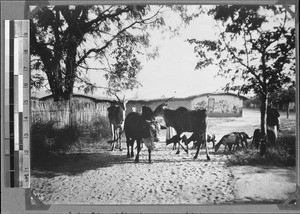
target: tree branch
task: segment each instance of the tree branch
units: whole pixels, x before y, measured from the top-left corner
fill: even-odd
[[[79,59],[75,65],[75,67],[76,67],[81,64],[88,55],[92,53],[99,53],[101,52],[109,46],[119,35],[123,33],[127,30],[133,26],[137,24],[145,23],[146,21],[150,20],[156,16],[159,12],[158,10],[154,15],[148,18],[139,20],[132,23],[126,27],[121,30],[116,34],[109,40],[108,40],[106,44],[100,48],[93,48],[88,51]]]
[[[79,67],[86,70],[96,70],[101,71],[99,70],[103,71],[110,72],[106,70],[108,69],[104,68],[95,68],[85,67],[81,65],[77,66]]]
[[[246,34],[245,29],[243,29],[244,35],[243,39],[244,37],[244,44],[246,52],[247,62],[247,67],[249,67],[249,54],[247,46]]]
[[[227,43],[225,39],[224,32],[222,32],[218,24],[218,27],[220,31],[221,37],[226,47],[226,48],[233,57],[233,58],[237,59],[240,64],[246,68],[247,68],[248,71],[253,75],[254,75],[257,80],[261,83],[263,83],[260,79],[259,77],[251,67],[245,64],[242,60],[243,59],[241,59],[235,55],[235,54],[232,50]]]
[[[83,79],[77,75],[76,76],[77,80],[78,79],[85,84],[92,87],[100,89],[104,89],[108,90],[111,89],[107,87],[97,86],[96,85],[91,83],[86,80]]]
[[[127,7],[123,9],[117,8],[116,12],[111,14],[112,13],[108,14],[102,15],[106,12],[110,10],[113,6],[109,7],[109,8],[105,10],[97,16],[98,17],[94,19],[89,22],[86,23],[86,25],[88,28],[94,24],[100,21],[102,22],[103,21],[106,19],[116,17],[122,14],[123,13],[128,12],[130,11],[128,7]]]

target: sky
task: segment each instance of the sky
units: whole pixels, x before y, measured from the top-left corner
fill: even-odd
[[[151,34],[150,43],[159,47],[159,56],[153,60],[142,61],[143,68],[139,73],[137,78],[141,85],[138,89],[131,90],[118,94],[121,98],[125,95],[125,99],[148,99],[166,97],[185,97],[205,93],[221,92],[228,80],[223,77],[217,76],[219,70],[218,66],[212,65],[200,70],[195,70],[197,59],[192,46],[185,40],[194,38],[198,40],[210,39],[211,40],[217,40],[219,29],[215,26],[216,22],[211,16],[204,14],[190,22],[188,26],[180,28],[179,35],[171,37],[166,33],[162,34],[159,30],[151,30],[150,33]],[[91,83],[95,83],[99,86],[106,86],[107,82],[104,77],[104,73],[91,71],[85,75],[90,79]],[[165,17],[166,25],[177,26],[180,22],[177,16],[168,14]],[[103,97],[107,96],[105,90],[97,90],[89,96],[99,97]],[[46,96],[45,92],[38,92],[37,97]],[[84,93],[75,90],[74,93]],[[92,63],[89,67],[96,67]]]
[[[214,20],[208,16],[204,15],[193,22],[185,28],[181,28],[179,35],[171,38],[167,35],[162,34],[157,30],[151,31],[151,42],[159,47],[159,55],[156,59],[143,62],[143,68],[138,75],[138,80],[141,84],[138,89],[129,90],[125,93],[119,94],[122,98],[124,94],[127,99],[147,99],[165,97],[185,97],[198,94],[212,92],[220,92],[222,87],[226,84],[226,79],[215,76],[218,71],[218,67],[212,66],[202,70],[194,70],[197,62],[193,48],[186,40],[191,38],[204,39],[211,39],[216,37],[215,33],[217,29],[214,28]],[[92,80],[98,79],[98,82],[103,85],[104,78],[99,78],[99,73],[91,73],[87,76]],[[166,23],[173,25],[178,24],[178,20],[171,16],[166,17]],[[99,90],[94,93],[94,96],[100,96],[102,97],[106,95],[104,90]]]

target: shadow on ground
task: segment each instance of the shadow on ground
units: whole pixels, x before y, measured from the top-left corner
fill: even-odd
[[[110,167],[114,165],[123,164],[130,164],[134,163],[134,158],[127,158],[127,153],[123,150],[122,152],[118,151],[110,152],[112,151],[100,151],[96,153],[86,153],[66,154],[52,155],[48,157],[44,157],[37,160],[32,161],[32,175],[38,178],[43,177],[52,178],[59,175],[77,175],[85,172],[91,170],[95,170],[99,168]],[[168,152],[168,148],[164,148],[161,152],[166,151],[167,153],[160,154],[160,151],[152,151],[152,159],[154,163],[164,163],[187,162],[210,162],[206,160],[206,156],[203,151],[199,155],[197,159],[194,159],[194,153],[187,157],[176,155],[174,151],[170,150]],[[137,164],[148,164],[148,153],[146,150],[142,150],[140,154],[140,162]],[[215,160],[214,156],[215,152],[210,152],[211,158],[211,162],[219,161],[220,160]]]
[[[83,173],[89,170],[94,170],[105,167],[109,167],[115,164],[120,164],[129,161],[125,153],[119,154],[114,154],[111,152],[102,152],[100,153],[87,153],[67,154],[63,154],[55,155],[44,158],[40,158],[39,160],[35,160],[32,166],[32,174],[36,177],[45,177],[50,178],[54,177],[58,175],[75,175]]]

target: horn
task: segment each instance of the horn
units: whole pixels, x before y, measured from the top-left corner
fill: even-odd
[[[170,98],[165,101],[165,103],[174,98],[174,96]]]
[[[116,93],[114,93],[114,94],[120,103],[121,102],[122,102],[119,97],[118,97]]]

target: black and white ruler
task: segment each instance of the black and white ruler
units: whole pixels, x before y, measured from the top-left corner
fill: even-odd
[[[30,73],[29,68],[30,64],[29,45],[29,20],[5,20],[5,72],[4,76],[5,82],[4,106],[5,138],[5,157],[6,165],[9,169],[6,176],[8,186],[13,187],[30,188],[30,106]]]

